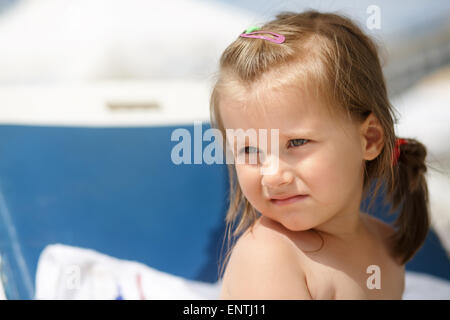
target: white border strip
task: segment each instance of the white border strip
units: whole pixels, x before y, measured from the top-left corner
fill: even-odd
[[[20,244],[18,239],[16,230],[12,221],[11,215],[8,208],[1,189],[0,190],[0,214],[6,226],[6,230],[8,234],[9,241],[10,241],[12,246],[12,250],[21,274],[29,297],[32,299],[34,294],[33,283],[27,266],[25,260]]]
[[[0,277],[0,300],[7,300],[4,290],[2,280]]]
[[[141,82],[136,81],[83,83],[77,84],[69,84],[6,86],[0,86],[0,124],[71,126],[104,127],[117,126],[121,127],[174,125],[181,124],[192,124],[196,121],[209,121],[209,109],[210,85],[205,81],[185,80],[166,80]]]

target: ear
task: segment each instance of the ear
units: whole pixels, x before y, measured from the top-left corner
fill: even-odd
[[[383,148],[384,144],[384,131],[377,117],[372,113],[366,118],[366,120],[360,125],[361,141],[363,159],[368,160],[372,160],[376,158],[381,152]]]

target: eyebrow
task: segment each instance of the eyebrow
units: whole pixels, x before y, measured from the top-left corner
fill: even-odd
[[[309,129],[304,129],[302,130],[286,132],[282,132],[280,129],[279,135],[288,138],[292,138],[304,136],[310,136],[314,134],[315,132],[315,130]]]

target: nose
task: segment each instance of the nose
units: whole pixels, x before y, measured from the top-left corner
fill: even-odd
[[[294,177],[293,173],[292,172],[288,166],[280,161],[278,163],[278,168],[273,173],[265,174],[263,172],[261,182],[263,186],[265,186],[269,188],[275,188],[283,185],[287,185],[291,183],[293,181]]]

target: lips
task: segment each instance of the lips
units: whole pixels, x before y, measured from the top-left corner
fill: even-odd
[[[298,194],[294,195],[286,196],[275,196],[271,197],[271,200],[286,200],[291,198],[294,197],[298,196]]]
[[[295,195],[293,196],[276,196],[271,198],[270,200],[273,204],[278,205],[286,205],[294,203],[302,200],[308,197],[307,195]]]

